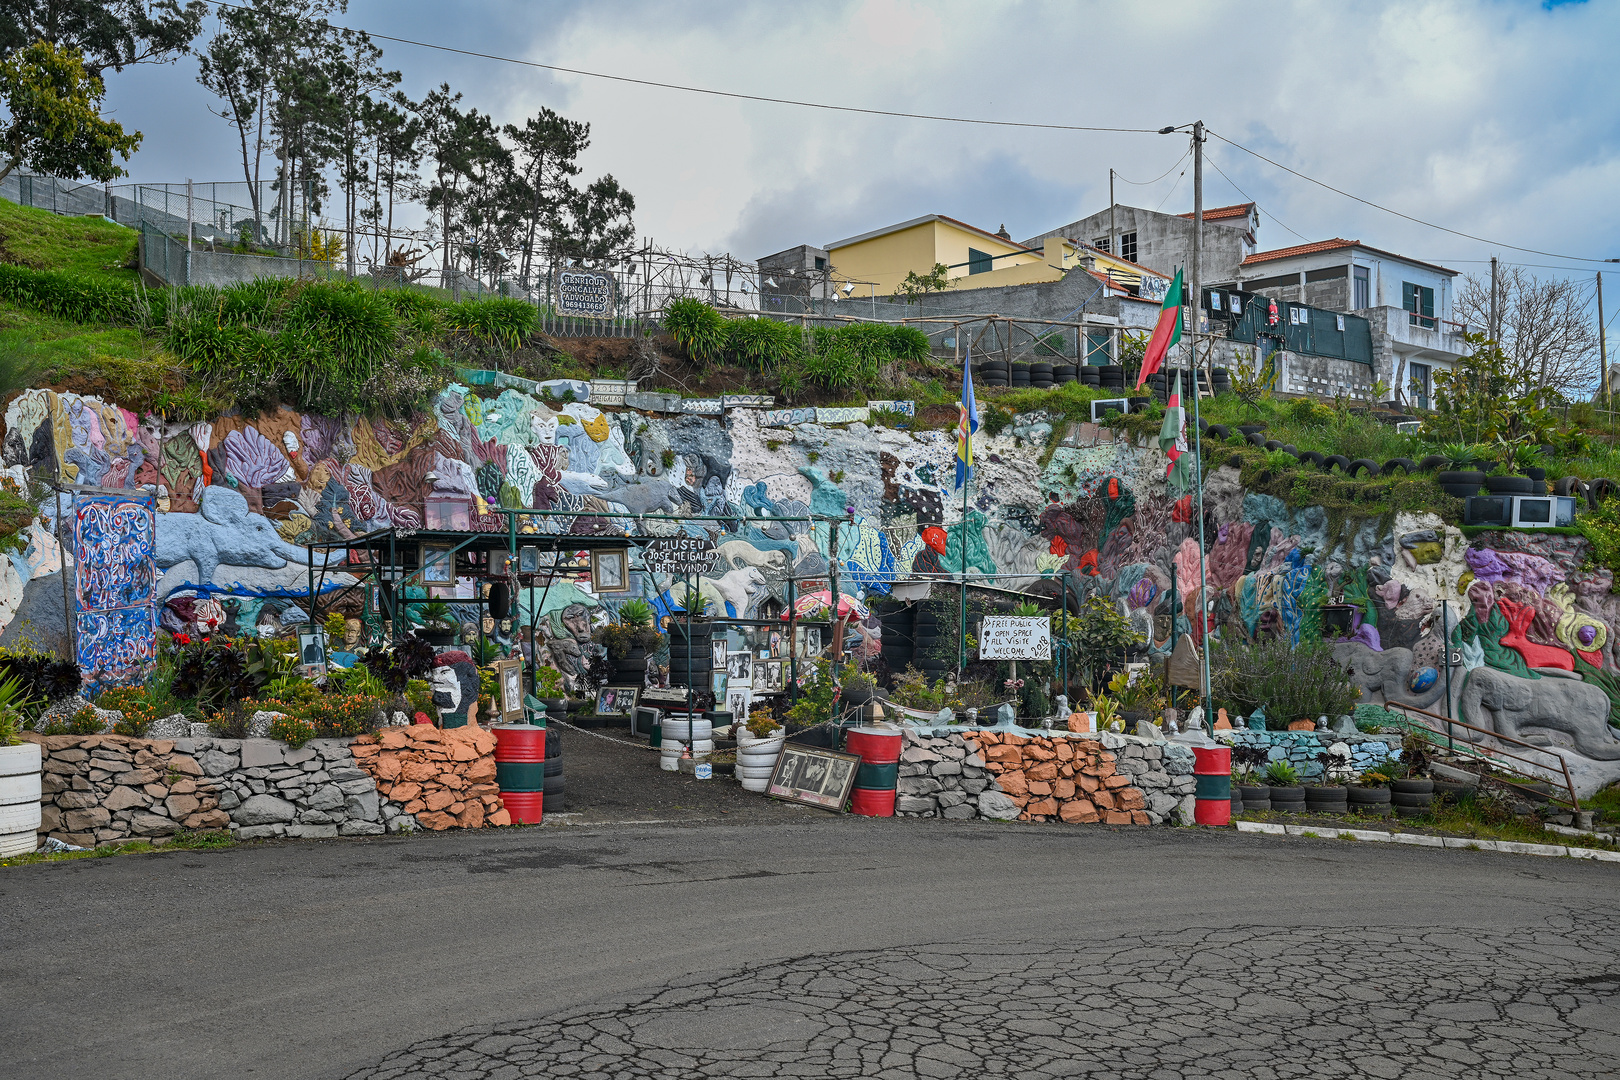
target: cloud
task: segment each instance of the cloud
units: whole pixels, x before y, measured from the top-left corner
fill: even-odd
[[[1268,8],[1174,0],[1133,6],[851,0],[793,7],[762,3],[485,4],[461,0],[355,0],[347,22],[385,33],[569,67],[786,98],[933,114],[1146,129],[1203,118],[1216,133],[1366,199],[1470,233],[1561,254],[1620,257],[1620,226],[1609,208],[1620,174],[1620,98],[1608,56],[1620,34],[1620,8],[1606,5],[1529,6],[1516,3],[1279,4]],[[1000,128],[849,114],[642,87],[382,43],[414,95],[446,80],[501,122],[518,122],[543,103],[593,125],[586,175],[611,172],[636,195],[638,232],[674,247],[754,257],[795,244],[826,241],[936,211],[1026,237],[1106,206],[1109,168],[1132,180],[1159,176],[1187,150],[1186,137]],[[1206,172],[1208,206],[1254,197],[1262,205],[1262,246],[1296,242],[1277,220],[1311,238],[1341,235],[1440,262],[1488,258],[1493,248],[1395,218],[1292,177],[1215,139],[1209,158],[1237,184]],[[150,179],[237,175],[227,126],[209,116],[190,59],[172,66],[113,77],[119,116],[148,132],[134,169]],[[1175,169],[1156,185],[1118,187],[1120,201],[1184,212],[1191,207],[1190,179]],[[1515,261],[1553,261],[1501,250]]]

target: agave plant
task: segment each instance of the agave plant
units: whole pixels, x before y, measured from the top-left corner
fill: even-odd
[[[619,621],[624,624],[636,628],[648,627],[652,624],[654,612],[651,606],[646,601],[639,599],[633,599],[621,604],[617,612]]]

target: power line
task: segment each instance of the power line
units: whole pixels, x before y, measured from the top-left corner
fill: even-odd
[[[1158,129],[1088,126],[985,119],[866,108],[742,93],[583,70],[519,59],[394,36],[332,24],[325,20],[298,20],[316,26],[366,34],[370,38],[554,72],[623,83],[718,97],[839,112],[985,126],[1085,132],[1156,134]],[[217,8],[254,12],[252,8],[219,0],[205,0]]]
[[[1273,214],[1267,212],[1251,197],[1224,173],[1210,156],[1206,155],[1206,160],[1215,171],[1220,175],[1246,200],[1254,204],[1256,208],[1267,214],[1270,219],[1302,241],[1309,242],[1308,238],[1289,227]]]
[[[1431,228],[1488,245],[1545,256],[1580,262],[1602,263],[1616,261],[1607,259],[1573,256],[1499,242],[1433,223],[1393,209],[1355,195],[1309,176],[1231,140],[1205,127],[1207,134],[1285,172],[1356,202],[1406,220]]]
[[[1183,163],[1191,153],[1190,147],[1178,161],[1157,178],[1151,181],[1143,182],[1136,182],[1126,179],[1115,172],[1115,179],[1132,186],[1151,186],[1161,181]]]

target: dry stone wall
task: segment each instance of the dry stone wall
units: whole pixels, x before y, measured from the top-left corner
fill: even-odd
[[[472,726],[442,729],[427,725],[385,727],[374,735],[359,736],[351,747],[356,761],[386,800],[386,809],[430,830],[510,825],[511,820],[500,799],[494,757],[496,738],[487,730]]]
[[[220,807],[221,781],[207,773],[191,749],[173,740],[145,740],[116,736],[25,736],[41,746],[43,759],[41,833],[84,848],[141,840],[159,841],[184,829],[216,829],[229,826],[231,817]]]
[[[1109,733],[1098,736],[1031,735],[981,730],[932,736],[908,729],[901,754],[896,804],[897,816],[1150,825],[1193,821],[1193,757],[1188,747]]]

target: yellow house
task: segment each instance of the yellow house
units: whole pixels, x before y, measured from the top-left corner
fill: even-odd
[[[1054,281],[1079,267],[1131,292],[1156,301],[1164,296],[1170,279],[1135,263],[1059,237],[1045,238],[1042,249],[1031,248],[943,215],[929,215],[829,244],[826,249],[832,264],[831,276],[836,288],[850,297],[893,294],[909,271],[924,275],[940,262],[947,266],[952,291]]]
[[[946,264],[950,279],[975,279],[993,275],[1015,266],[1037,267],[1045,261],[1042,251],[1022,246],[1006,238],[942,215],[929,215],[827,244],[834,283],[850,283],[856,287],[846,293],[852,297],[873,292],[877,295],[893,295],[909,271],[924,275],[937,264]]]

